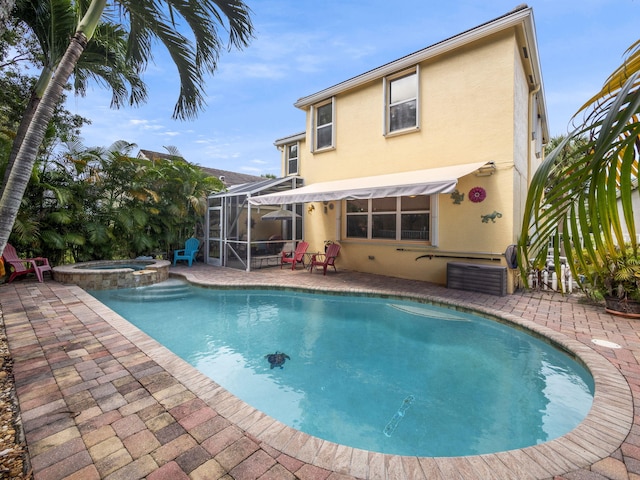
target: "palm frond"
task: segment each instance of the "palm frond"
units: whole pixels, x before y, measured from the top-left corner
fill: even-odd
[[[637,251],[637,238],[633,210],[632,194],[638,187],[640,132],[640,62],[638,58],[638,42],[629,51],[629,58],[609,79],[599,94],[593,97],[580,111],[588,112],[585,122],[559,143],[545,159],[533,177],[526,203],[519,249],[524,273],[530,264],[538,264],[546,255],[550,240],[562,232],[566,257],[575,277],[588,271],[592,265],[605,265],[608,259],[616,258],[626,251],[625,243],[629,243],[633,251]],[[585,144],[567,153],[565,149],[571,140],[586,138]],[[594,276],[586,282],[597,281]]]
[[[167,0],[161,3],[149,1],[127,0],[120,0],[119,3],[127,13],[129,25],[129,40],[128,57],[132,59],[133,64],[143,69],[152,58],[152,46],[156,40],[163,44],[175,64],[180,82],[180,90],[173,114],[173,118],[184,119],[194,118],[205,105],[204,85],[206,76],[215,70],[222,46],[219,33],[220,27],[227,28],[231,44],[238,48],[246,46],[253,34],[253,30],[248,9],[244,3],[238,0],[219,1],[205,0]],[[178,26],[184,23],[188,26],[188,36],[181,33]]]

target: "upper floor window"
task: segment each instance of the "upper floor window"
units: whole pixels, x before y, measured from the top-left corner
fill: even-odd
[[[286,145],[287,174],[290,175],[298,174],[298,144],[296,143],[294,144]]]
[[[325,103],[315,107],[314,112],[314,151],[332,147],[334,146],[334,103],[332,99]]]
[[[413,196],[391,197],[375,199],[349,200],[346,205],[346,238],[355,238],[418,241],[431,241],[430,224],[432,211],[431,197],[424,195]]]
[[[386,129],[385,133],[390,133],[418,127],[418,72],[417,68],[409,72],[404,72],[392,77],[385,78],[386,118]]]

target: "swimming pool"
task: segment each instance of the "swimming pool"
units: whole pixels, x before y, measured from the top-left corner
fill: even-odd
[[[99,299],[240,398],[264,412],[297,429],[334,442],[378,452],[425,456],[456,456],[499,451],[540,443],[558,437],[575,427],[589,411],[593,396],[593,382],[586,369],[563,353],[531,335],[487,319],[461,312],[393,299],[315,295],[282,291],[222,291],[193,288],[183,302],[136,302],[123,291],[93,292]],[[282,368],[272,368],[264,355],[278,351],[289,356]],[[176,313],[168,313],[169,305],[178,304]]]

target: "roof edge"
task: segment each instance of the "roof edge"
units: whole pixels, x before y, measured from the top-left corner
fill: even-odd
[[[295,107],[302,109],[337,94],[362,85],[377,79],[415,65],[429,59],[458,48],[485,37],[490,34],[497,33],[508,28],[523,24],[529,27],[533,26],[532,18],[532,8],[524,5],[502,16],[408,55],[359,75],[316,93],[301,98],[294,103]],[[538,77],[536,83],[541,83],[540,70],[534,73]],[[526,40],[530,40],[529,33]]]
[[[275,140],[274,143],[275,146],[281,146],[289,143],[306,139],[306,132],[302,132],[294,134],[278,139]]]

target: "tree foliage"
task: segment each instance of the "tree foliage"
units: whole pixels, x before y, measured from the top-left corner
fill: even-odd
[[[127,31],[126,64],[135,72],[142,72],[152,59],[152,45],[161,44],[166,47],[177,69],[180,82],[180,91],[174,111],[174,117],[184,119],[193,118],[204,107],[204,93],[205,77],[215,71],[222,44],[219,30],[224,29],[230,45],[240,48],[247,45],[253,32],[249,11],[242,0],[201,0],[197,2],[166,0],[159,2],[147,0],[89,0],[85,2],[73,2],[77,7],[79,21],[64,53],[56,64],[54,74],[48,82],[23,138],[18,140],[21,146],[9,171],[0,200],[0,252],[2,252],[15,223],[28,182],[47,128],[68,81],[98,29],[101,22],[119,24]]]
[[[225,188],[218,179],[206,175],[201,168],[180,158],[147,160],[130,156],[136,145],[121,141],[108,148],[86,148],[77,142],[66,145],[65,151],[47,162],[40,163],[35,176],[25,194],[11,240],[20,251],[47,257],[55,264],[103,259],[134,258],[140,255],[152,255],[170,258],[170,252],[184,243],[185,239],[198,232],[202,234],[208,194]]]

